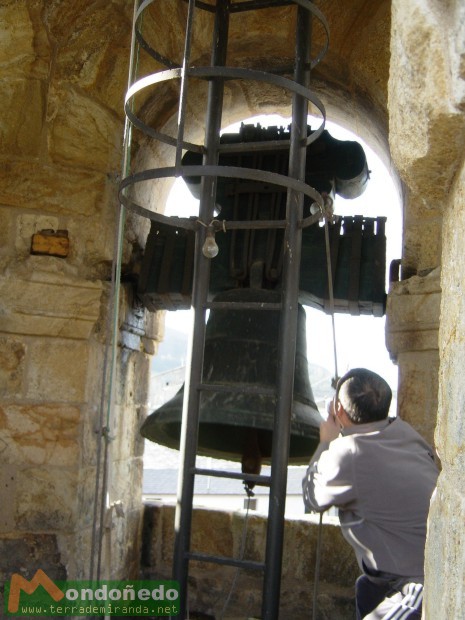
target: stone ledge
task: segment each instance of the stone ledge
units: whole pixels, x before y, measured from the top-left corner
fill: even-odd
[[[189,598],[191,611],[228,618],[260,617],[263,578],[261,572],[246,570],[239,571],[236,584],[229,603],[226,615],[222,616],[222,610],[236,574],[236,568],[208,563],[191,562],[189,580],[190,587]],[[316,544],[318,532],[318,521],[307,519],[286,521],[285,530],[281,594],[280,617],[296,620],[308,620],[311,614],[315,569]],[[337,620],[347,620],[355,615],[353,600],[354,584],[359,572],[352,549],[345,541],[339,527],[332,524],[325,524],[323,528],[319,586],[318,591],[318,606],[321,617]],[[142,576],[148,579],[171,578],[174,537],[174,507],[160,504],[146,504],[145,509],[143,537]],[[196,508],[193,515],[192,548],[197,551],[238,558],[243,533],[245,513]],[[249,514],[245,550],[245,558],[262,562],[265,552],[267,519],[262,515]]]
[[[386,344],[389,351],[394,360],[400,352],[439,350],[438,337],[441,297],[441,289],[438,268],[426,276],[415,276],[403,281],[392,283],[387,299],[386,324]]]
[[[87,339],[99,317],[102,291],[102,283],[67,277],[60,274],[34,271],[29,274],[23,274],[17,278],[5,277],[0,278],[0,300],[1,328],[4,332],[42,336],[58,336],[64,338]]]

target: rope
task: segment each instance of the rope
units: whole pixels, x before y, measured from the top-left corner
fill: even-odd
[[[332,199],[329,204],[329,198],[324,196],[326,211],[324,214],[324,221],[325,243],[327,271],[329,299],[329,307],[332,324],[334,367],[335,374],[332,383],[332,387],[335,388],[339,377],[338,370],[336,336],[334,309],[334,296],[332,268],[328,221],[332,215]],[[317,538],[314,581],[312,619],[317,620],[317,601],[319,585],[321,557],[322,536],[323,524],[323,512],[320,512],[319,519]]]
[[[331,257],[330,246],[328,222],[329,217],[328,214],[328,210],[332,214],[332,199],[330,204],[328,204],[328,197],[324,197],[325,202],[325,206],[327,206],[327,213],[324,214],[325,249],[326,253],[327,277],[328,281],[329,303],[329,309],[331,317],[332,326],[333,344],[334,368],[335,375],[333,381],[333,387],[335,388],[339,376],[338,371],[336,336],[336,332],[334,312],[334,301],[333,278],[333,274]]]
[[[247,503],[246,514],[244,520],[240,550],[239,555],[239,559],[242,560],[244,556],[247,533],[247,528],[251,498],[254,494],[246,488],[247,498]],[[236,585],[240,570],[240,568],[237,568],[228,594],[219,617],[219,620],[223,620],[231,598]]]
[[[312,620],[317,620],[317,601],[319,585],[320,568],[321,558],[321,550],[323,523],[323,512],[321,512],[319,517],[319,521],[317,539],[314,580],[313,599]]]

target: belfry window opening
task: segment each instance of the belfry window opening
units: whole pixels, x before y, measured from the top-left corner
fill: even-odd
[[[337,371],[340,376],[350,368],[363,366],[375,371],[387,380],[393,392],[391,415],[396,415],[397,399],[397,368],[390,359],[385,344],[385,316],[334,314],[334,324],[330,316],[319,308],[305,305],[307,352],[310,381],[315,401],[321,416],[325,417],[327,400],[333,396],[332,380],[335,374],[334,347],[337,355]],[[334,197],[334,216],[363,216],[368,218],[385,217],[386,251],[386,292],[388,288],[389,264],[401,256],[402,225],[400,199],[397,189],[389,171],[372,149],[352,132],[327,120],[326,127],[332,137],[338,140],[351,140],[361,143],[366,156],[370,179],[364,192],[355,199],[346,199],[338,195]],[[152,364],[149,412],[156,410],[176,394],[184,380],[189,334],[192,327],[191,310],[165,311],[165,335]],[[175,503],[179,452],[147,440],[145,444],[143,497],[147,500]],[[245,505],[243,486],[239,480],[220,480],[204,476],[195,490],[194,505],[240,511]],[[165,215],[183,217],[198,215],[199,202],[191,193],[183,179],[178,177],[174,182],[166,203]],[[289,465],[286,513],[287,518],[304,518],[304,509],[301,497],[301,481],[305,465]],[[264,115],[250,118],[225,128],[222,133],[238,133],[241,124],[288,128],[290,120],[278,115]],[[255,509],[261,513],[267,514],[267,490],[256,488]],[[240,469],[240,464],[214,459],[214,468]],[[198,467],[212,466],[212,457],[197,456]],[[309,127],[320,125],[320,119],[308,118]]]

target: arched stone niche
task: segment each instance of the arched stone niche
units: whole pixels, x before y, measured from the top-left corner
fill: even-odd
[[[388,137],[387,93],[390,53],[390,1],[383,0],[374,4],[361,0],[356,0],[349,4],[315,2],[329,24],[329,47],[321,62],[311,72],[311,87],[324,102],[330,119],[351,129],[371,146],[385,162],[389,164]],[[296,6],[285,6],[231,14],[226,65],[292,75],[294,60],[294,47]],[[143,37],[156,52],[175,63],[181,64],[182,60],[187,9],[187,4],[162,1],[150,5],[144,14],[141,30]],[[271,113],[289,114],[290,98],[283,90],[263,83],[243,82],[226,82],[223,127],[252,115]],[[137,96],[136,108],[141,110],[147,122],[156,129],[169,123],[177,107],[178,89],[176,82],[164,82],[152,91],[148,89]],[[213,15],[197,8],[194,19],[190,65],[194,67],[210,66]],[[197,130],[202,137],[205,118],[203,103],[206,95],[206,84],[189,80],[188,115],[192,125],[186,128],[186,140],[193,139]],[[137,59],[137,76],[143,76],[166,68],[141,50]],[[325,32],[318,19],[312,18],[312,55],[314,59],[322,50],[325,43]]]

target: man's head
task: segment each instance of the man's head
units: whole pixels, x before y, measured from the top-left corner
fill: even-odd
[[[361,368],[356,368],[351,370],[339,379],[336,389],[335,401],[339,401],[347,415],[348,419],[354,424],[362,424],[382,420],[388,416],[392,395],[391,389],[386,381],[379,375],[367,369]]]

